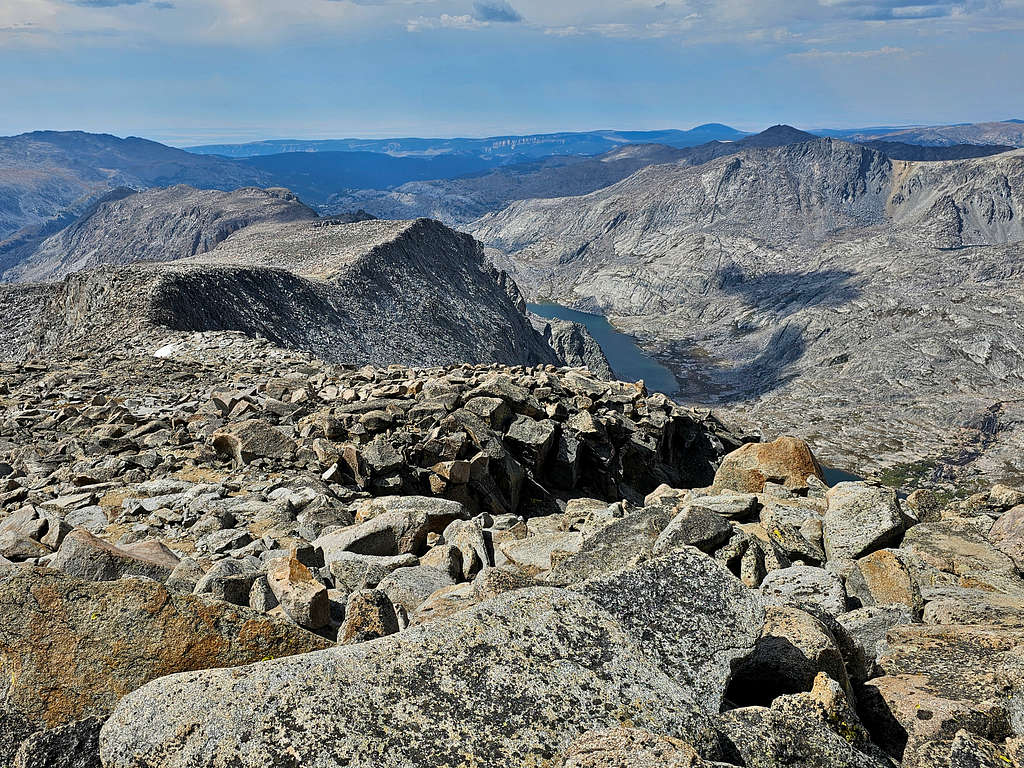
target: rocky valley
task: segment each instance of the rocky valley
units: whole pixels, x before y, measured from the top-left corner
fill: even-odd
[[[514,277],[527,296],[605,314],[676,371],[684,401],[703,404],[776,433],[796,433],[811,439],[829,463],[859,473],[872,472],[900,484],[912,479],[959,484],[972,479],[1020,481],[1024,376],[1022,301],[1024,156],[1018,151],[983,158],[942,162],[900,162],[869,148],[821,138],[778,148],[754,149],[696,166],[677,163],[649,167],[607,188],[582,196],[519,202],[475,222],[470,228],[488,247],[491,258]]]

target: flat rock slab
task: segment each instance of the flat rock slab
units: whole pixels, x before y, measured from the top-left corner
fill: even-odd
[[[579,592],[549,587],[534,587],[507,593],[443,619],[371,642],[235,669],[176,675],[159,680],[124,700],[101,733],[101,752],[106,768],[263,768],[274,765],[360,768],[374,766],[538,766],[554,760],[575,738],[594,728],[612,728],[623,722],[707,747],[720,700],[721,675],[735,658],[750,651],[761,627],[759,603],[723,568],[694,550],[583,586]],[[713,583],[704,594],[686,594],[681,583],[709,575],[687,576],[686,566],[707,559]]]

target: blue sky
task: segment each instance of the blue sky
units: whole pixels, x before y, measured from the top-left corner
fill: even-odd
[[[575,0],[1,0],[0,7],[0,134],[37,129],[76,129],[145,136],[178,145],[278,137],[301,138],[404,135],[471,136],[563,130],[686,128],[705,122],[722,122],[750,130],[785,121],[803,128],[980,121],[1024,116],[1024,0],[606,0],[602,2]]]

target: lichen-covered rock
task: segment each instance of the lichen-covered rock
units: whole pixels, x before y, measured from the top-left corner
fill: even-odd
[[[767,604],[772,605],[796,607],[813,612],[822,612],[836,617],[847,610],[847,595],[842,581],[834,575],[823,569],[810,566],[792,566],[788,568],[777,569],[767,574],[760,588]]]
[[[0,733],[12,723],[22,732],[22,740],[36,730],[61,726],[90,717],[108,715],[120,698],[152,680],[175,672],[236,665],[327,647],[327,642],[287,622],[222,603],[208,603],[196,597],[172,594],[156,582],[140,579],[91,583],[48,569],[19,567],[0,569],[0,675]],[[0,740],[0,765],[12,758],[21,740]]]
[[[770,607],[767,611],[762,633],[753,652],[737,663],[726,698],[732,707],[768,706],[777,696],[811,691],[818,673],[824,673],[841,685],[852,701],[852,692],[839,642],[822,622],[807,613],[791,607]]]
[[[628,718],[638,727],[684,739],[698,748],[713,748],[712,718],[719,710],[721,691],[733,660],[751,649],[761,624],[758,600],[719,565],[695,550],[580,586],[579,592],[542,586],[516,590],[450,616],[376,641],[229,671],[177,675],[156,682],[126,699],[103,728],[101,750],[106,768],[137,768],[158,763],[163,768],[242,768],[287,762],[325,766],[379,766],[382,753],[394,765],[530,765],[552,760],[585,730],[615,727]]]
[[[338,644],[360,643],[394,634],[399,631],[399,625],[394,606],[386,594],[382,590],[371,589],[358,591],[351,594],[346,605],[344,621],[338,633]]]
[[[707,768],[709,764],[687,743],[678,739],[654,734],[634,728],[621,727],[600,731],[588,732],[577,738],[560,757],[557,768],[633,768],[641,766],[645,768]]]
[[[682,507],[677,514],[659,536],[652,549],[655,555],[665,554],[681,546],[693,546],[709,554],[726,542],[734,531],[725,517],[698,504],[689,504]]]
[[[12,768],[101,768],[99,756],[99,733],[105,718],[99,717],[90,717],[48,729],[37,731],[23,741],[14,757]]]
[[[827,506],[824,517],[824,544],[827,557],[831,560],[854,559],[884,547],[898,543],[904,527],[904,520],[895,491],[861,482],[843,482],[830,489],[826,495]]]
[[[889,768],[890,762],[872,745],[869,735],[850,706],[840,685],[823,673],[816,678],[811,692],[780,696],[767,707],[749,707],[727,711],[721,718],[723,730],[734,753],[730,762],[739,761],[749,768],[784,768],[788,766],[814,766],[818,768]]]
[[[908,625],[894,628],[888,634],[889,649],[877,662],[883,675],[870,680],[864,685],[860,699],[862,713],[878,744],[896,758],[926,742],[952,738],[958,730],[965,729],[978,736],[1002,739],[1020,729],[1024,703],[1024,637],[1019,630],[1000,626]]]
[[[760,493],[764,488],[766,482],[776,482],[788,488],[806,488],[808,476],[813,476],[824,482],[824,476],[807,443],[797,438],[784,436],[771,443],[748,443],[725,457],[715,476],[714,487],[744,493]]]

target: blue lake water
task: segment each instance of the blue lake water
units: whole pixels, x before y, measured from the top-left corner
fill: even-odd
[[[625,381],[643,380],[650,391],[673,395],[679,391],[679,384],[671,371],[638,346],[634,338],[615,329],[604,316],[575,310],[554,304],[527,304],[530,311],[545,318],[567,320],[584,325],[601,347],[610,364],[613,371],[618,378]]]

